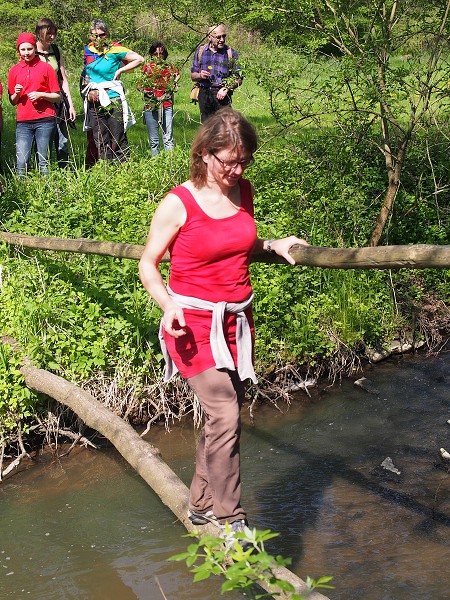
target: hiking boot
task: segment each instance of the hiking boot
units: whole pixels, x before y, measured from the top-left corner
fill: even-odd
[[[188,513],[188,517],[192,524],[197,525],[205,525],[209,523],[217,524],[217,519],[214,514],[212,510],[210,510],[204,513],[199,513],[189,509]]]

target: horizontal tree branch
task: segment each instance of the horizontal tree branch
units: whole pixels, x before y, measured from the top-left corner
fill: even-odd
[[[290,252],[297,265],[326,268],[343,269],[397,269],[450,268],[450,246],[444,245],[407,245],[352,248],[337,248],[295,245]],[[0,231],[0,239],[13,246],[52,251],[92,254],[139,260],[145,246],[116,242],[107,242],[84,239],[65,239],[50,237],[39,237]],[[277,255],[265,252],[251,255],[252,262],[287,264],[285,260]],[[163,258],[163,262],[169,262],[169,256],[167,252]]]

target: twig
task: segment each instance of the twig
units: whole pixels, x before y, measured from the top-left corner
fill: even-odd
[[[165,600],[167,600],[167,598],[163,591],[163,590],[160,584],[159,580],[157,576],[155,576],[155,579],[161,593],[164,599]]]

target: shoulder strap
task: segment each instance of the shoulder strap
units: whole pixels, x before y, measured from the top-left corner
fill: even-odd
[[[203,44],[198,47],[198,64],[200,68],[200,64],[201,60],[204,50],[207,45],[208,44]]]
[[[57,45],[55,44],[51,44],[51,48],[55,57],[59,68],[60,68],[60,64],[61,54],[59,49]]]
[[[57,62],[58,67],[57,76],[60,83],[61,86],[62,84],[61,63],[60,61],[61,59],[61,54],[59,48],[56,44],[51,44],[51,49],[54,55]]]
[[[174,188],[171,189],[170,192],[171,193],[177,196],[178,196],[185,206],[186,208],[186,203],[191,204],[194,202],[194,204],[197,204],[192,194],[185,186],[180,184]]]
[[[203,44],[198,47],[198,60],[199,66],[205,47],[206,49],[207,44]],[[233,60],[232,59],[232,48],[229,46],[228,45],[227,52],[229,61]]]

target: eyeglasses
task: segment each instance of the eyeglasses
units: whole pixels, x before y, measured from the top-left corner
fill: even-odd
[[[107,33],[105,32],[98,34],[96,34],[92,32],[90,33],[91,37],[98,38],[105,38],[107,35]]]
[[[229,171],[235,170],[239,165],[244,170],[250,166],[254,163],[254,157],[252,156],[248,159],[240,161],[225,161],[221,159],[212,151],[211,154],[220,164],[224,170]]]
[[[217,35],[215,34],[211,34],[211,38],[212,37],[216,39],[226,39],[226,34]]]

